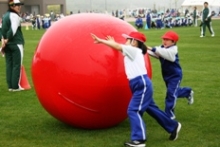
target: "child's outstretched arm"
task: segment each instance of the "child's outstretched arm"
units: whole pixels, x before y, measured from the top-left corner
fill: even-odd
[[[161,46],[155,47],[151,48],[153,47],[148,47],[148,54],[155,57],[157,56],[158,57],[157,58],[161,57],[172,62],[174,62],[176,59],[176,55],[178,52],[177,46],[176,45],[174,46],[169,47],[169,49],[165,49]],[[156,56],[154,56],[155,54]]]
[[[111,36],[107,36],[106,39],[102,39],[93,34],[91,34],[92,38],[94,39],[94,43],[98,43],[97,44],[99,43],[104,44],[112,48],[117,50],[122,51],[122,47],[121,44],[120,44],[116,42],[115,41],[113,37]]]
[[[147,53],[151,56],[157,58],[159,58],[159,56],[155,53],[152,51],[152,47],[148,46],[147,47]]]

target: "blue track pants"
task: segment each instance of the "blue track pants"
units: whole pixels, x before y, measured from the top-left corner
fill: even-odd
[[[154,102],[153,97],[153,92],[151,80],[149,79],[147,75],[142,75],[130,80],[130,87],[133,95],[128,107],[128,116],[130,121],[131,129],[131,140],[145,140],[147,139],[146,134],[146,127],[144,122],[142,118],[143,114],[145,111],[151,116],[169,133],[171,133],[175,128],[178,124],[177,121],[170,119],[170,117],[164,112],[159,109]]]

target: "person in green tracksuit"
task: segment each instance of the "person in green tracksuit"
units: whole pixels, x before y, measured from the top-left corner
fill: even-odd
[[[212,26],[211,18],[212,16],[210,8],[208,6],[208,2],[204,2],[204,8],[202,12],[201,19],[202,24],[201,27],[201,36],[199,37],[205,37],[206,30],[206,26],[208,27],[209,31],[210,32],[212,37],[213,37],[215,36]]]
[[[8,3],[8,11],[3,15],[2,24],[2,30],[1,41],[2,45],[1,47],[3,50],[5,54],[6,66],[6,78],[9,92],[10,91],[16,91],[25,90],[19,84],[21,76],[21,68],[23,57],[23,53],[24,39],[21,28],[21,19],[19,15],[19,14],[21,10],[21,5],[24,5],[18,0],[9,0]]]
[[[198,11],[196,6],[195,5],[193,12],[193,23],[196,28],[198,24],[197,22],[199,20],[197,19],[198,15]]]

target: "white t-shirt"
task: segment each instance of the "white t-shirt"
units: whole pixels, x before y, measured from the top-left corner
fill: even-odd
[[[135,47],[126,45],[122,45],[122,52],[125,57],[124,58],[124,62],[125,70],[127,77],[129,80],[139,76],[147,74],[147,71],[145,65],[144,55],[142,54],[142,50]]]

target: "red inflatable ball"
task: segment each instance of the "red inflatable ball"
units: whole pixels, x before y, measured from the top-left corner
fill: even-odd
[[[45,33],[42,37],[39,43],[32,61],[32,78],[35,90],[40,103],[48,113],[60,121],[72,126],[87,129],[99,129],[112,127],[124,121],[127,117],[127,108],[131,97],[131,93],[129,88],[129,84],[125,74],[123,62],[123,57],[121,53],[101,44],[94,44],[90,34],[93,33],[102,38],[108,35],[113,36],[117,42],[125,43],[125,39],[120,35],[124,33],[128,34],[129,33],[136,30],[133,26],[126,22],[117,18],[103,14],[82,13],[65,17],[53,24]],[[151,65],[148,55],[145,55],[147,71],[151,78]]]

